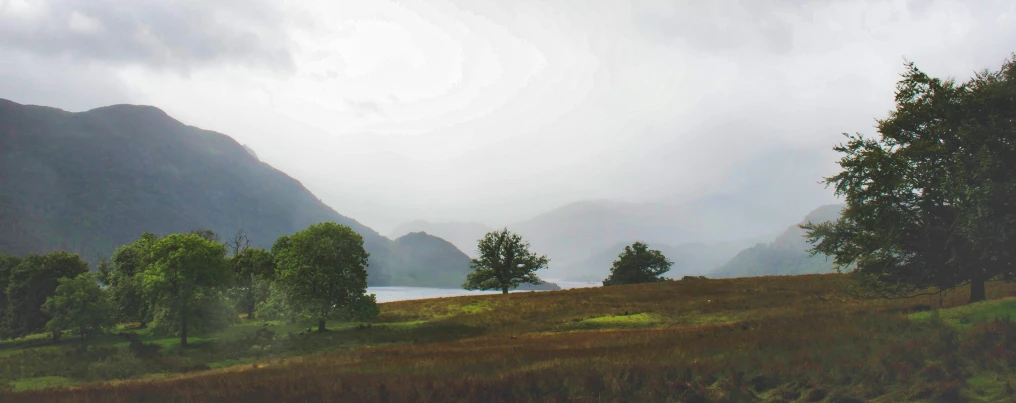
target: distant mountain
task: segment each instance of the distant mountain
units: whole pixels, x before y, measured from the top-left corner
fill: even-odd
[[[788,228],[772,242],[759,244],[744,250],[739,253],[728,262],[711,273],[710,277],[742,277],[772,275],[788,275],[822,273],[831,272],[833,267],[832,258],[821,254],[810,258],[807,251],[812,247],[804,237],[805,231],[795,225]],[[819,223],[838,219],[845,205],[827,205],[819,208],[810,213],[801,223]]]
[[[531,244],[531,248],[535,253],[548,255],[551,261],[547,277],[556,278],[565,278],[564,269],[618,245],[638,239],[649,243],[672,244],[688,240],[692,237],[679,223],[670,206],[606,201],[588,201],[570,204],[543,214],[526,221],[508,226],[510,230],[518,233]]]
[[[658,250],[674,263],[670,271],[664,276],[672,278],[680,278],[686,275],[705,275],[729,260],[743,249],[758,242],[759,237],[746,240],[714,243],[687,243],[673,246],[654,243],[648,243],[650,249]],[[602,281],[608,275],[613,263],[626,246],[634,242],[634,241],[618,244],[580,262],[559,268],[560,277],[583,281]]]
[[[470,257],[475,258],[477,250],[477,241],[483,237],[487,232],[494,230],[494,228],[478,223],[451,222],[435,223],[422,220],[417,220],[398,226],[395,230],[391,232],[390,237],[394,239],[410,233],[419,232],[424,232],[441,238],[448,241],[464,253]]]
[[[253,151],[225,135],[185,125],[152,106],[116,105],[75,113],[47,107],[23,105],[0,99],[0,252],[20,254],[67,250],[95,263],[100,253],[109,256],[118,246],[134,241],[145,231],[163,235],[200,228],[212,229],[224,238],[243,228],[257,246],[268,247],[281,235],[293,233],[315,223],[329,221],[347,225],[362,235],[369,254],[368,281],[370,285],[399,285],[392,273],[404,274],[429,268],[405,256],[427,256],[430,261],[453,261],[463,256],[453,248],[425,249],[437,241],[422,239],[402,246],[322,203],[298,181],[258,160]]]

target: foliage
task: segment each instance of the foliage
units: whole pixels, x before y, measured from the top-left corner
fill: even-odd
[[[217,312],[209,308],[223,299],[220,290],[226,286],[230,279],[230,270],[225,259],[226,249],[224,245],[203,238],[195,234],[172,234],[158,240],[153,246],[151,263],[142,273],[142,284],[146,296],[155,302],[154,307],[155,312],[154,319],[156,326],[179,334],[181,347],[187,345],[188,326],[199,326],[216,324]]]
[[[1007,247],[990,238],[1007,239],[1013,227],[1001,228],[998,223],[1012,216],[999,200],[1009,197],[1004,189],[1007,183],[1016,183],[1014,173],[1001,168],[1003,161],[1011,161],[1014,109],[1010,107],[1015,81],[1013,61],[1009,61],[1000,73],[985,73],[970,82],[962,84],[930,77],[910,64],[897,86],[896,109],[887,118],[878,121],[879,138],[871,139],[856,135],[846,135],[848,140],[834,149],[844,154],[839,163],[844,171],[826,180],[847,203],[842,218],[835,222],[803,225],[811,242],[816,243],[811,252],[835,256],[834,263],[841,268],[857,265],[851,272],[874,292],[889,298],[911,296],[926,289],[946,290],[967,284],[972,287],[971,301],[984,300],[984,282],[997,277],[1012,277],[1016,272]]]
[[[57,251],[42,255],[31,254],[26,256],[11,270],[6,294],[8,299],[1,331],[5,339],[23,336],[43,330],[51,317],[42,311],[42,306],[48,298],[55,294],[59,279],[74,276],[88,272],[88,264],[77,255],[62,251]],[[54,333],[54,338],[58,338],[59,333]]]
[[[0,318],[2,318],[7,305],[7,296],[6,292],[10,279],[10,275],[13,269],[21,263],[21,258],[4,253],[0,255]]]
[[[109,380],[128,379],[144,373],[146,366],[144,362],[140,359],[127,347],[121,347],[116,349],[115,353],[88,365],[88,372],[94,379],[105,380]]]
[[[226,245],[233,250],[228,262],[232,270],[234,281],[229,293],[236,306],[237,310],[247,314],[247,319],[254,319],[256,308],[258,303],[266,300],[269,296],[269,285],[274,278],[275,272],[274,258],[271,253],[263,249],[250,247],[250,241],[241,230]]]
[[[84,273],[72,278],[61,278],[53,296],[48,298],[42,308],[42,312],[50,316],[50,320],[46,324],[47,330],[56,333],[69,329],[78,331],[80,339],[82,352],[87,349],[87,341],[90,336],[102,331],[103,327],[108,327],[115,324],[112,314],[112,308],[108,300],[106,293],[99,285],[91,274]]]
[[[505,228],[501,230],[489,232],[478,241],[478,249],[480,257],[472,260],[470,266],[474,271],[468,274],[463,288],[467,290],[501,290],[504,294],[524,283],[537,285],[544,283],[534,272],[547,267],[549,260],[545,255],[536,255],[529,250],[529,243],[524,241],[520,235],[511,232]]]
[[[667,280],[661,276],[669,270],[673,263],[669,260],[658,250],[652,250],[643,242],[637,242],[625,247],[624,251],[618,255],[618,259],[614,261],[610,274],[603,282],[603,286],[646,283]]]
[[[325,330],[325,323],[328,317],[337,311],[354,305],[365,295],[367,284],[367,265],[369,255],[363,247],[363,238],[349,227],[334,223],[319,223],[289,236],[279,237],[272,249],[277,268],[276,278],[289,298],[292,305],[307,312],[318,321],[318,330]]]
[[[101,260],[98,269],[98,278],[100,282],[107,286],[111,303],[115,310],[115,319],[121,323],[138,322],[143,327],[152,320],[152,301],[145,298],[141,273],[151,264],[152,254],[152,249],[158,240],[157,236],[151,233],[144,233],[140,238],[131,243],[119,247],[114,253],[111,261]]]

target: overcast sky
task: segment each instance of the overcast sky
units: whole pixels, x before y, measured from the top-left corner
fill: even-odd
[[[416,0],[410,1],[128,0],[0,0],[0,98],[79,111],[116,103],[153,104],[187,124],[222,132],[253,148],[263,160],[297,178],[334,209],[384,233],[412,219],[471,221],[503,226],[573,201],[599,199],[645,202],[673,201],[743,184],[742,177],[787,171],[813,172],[815,181],[836,171],[833,147],[843,131],[873,133],[874,120],[891,110],[894,87],[905,57],[933,75],[965,78],[984,68],[997,69],[1016,47],[1016,2],[1005,0],[957,1],[740,1]],[[776,191],[787,197],[822,185],[797,179]],[[804,151],[819,156],[798,162],[785,160]]]

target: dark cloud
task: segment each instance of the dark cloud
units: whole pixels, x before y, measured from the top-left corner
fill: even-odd
[[[34,0],[28,3],[34,12],[20,15],[13,0],[2,0],[0,7],[0,49],[13,50],[35,55],[51,57],[67,57],[79,61],[99,61],[114,64],[139,64],[158,69],[171,69],[185,73],[195,68],[211,64],[229,64],[287,70],[292,66],[285,23],[285,14],[270,2],[262,0],[226,0],[218,1],[182,0],[133,0],[129,1],[99,0],[80,1],[70,0]]]

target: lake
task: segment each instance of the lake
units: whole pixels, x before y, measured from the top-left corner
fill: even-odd
[[[378,303],[396,301],[473,295],[498,294],[502,291],[470,291],[462,289],[452,289],[420,287],[383,286],[385,287],[367,287],[367,294],[375,294]],[[583,282],[559,280],[544,280],[556,284],[563,289],[594,287],[602,285],[597,282]],[[510,291],[513,292],[529,292],[527,291]]]

